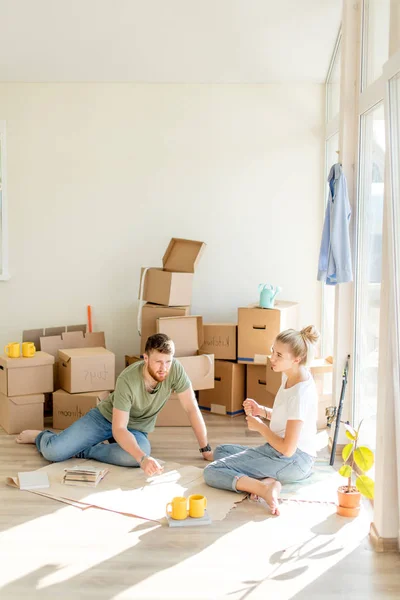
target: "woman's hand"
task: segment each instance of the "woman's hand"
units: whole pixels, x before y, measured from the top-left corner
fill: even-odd
[[[255,400],[247,397],[243,404],[244,409],[247,416],[255,416],[253,417],[261,416],[264,414],[263,407],[258,404]]]
[[[256,431],[260,432],[261,429],[265,426],[263,422],[259,417],[256,417],[249,415],[245,417],[248,425],[248,429],[251,431]]]

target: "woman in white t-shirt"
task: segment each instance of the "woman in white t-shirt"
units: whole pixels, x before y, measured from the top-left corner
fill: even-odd
[[[217,488],[250,493],[253,498],[259,497],[265,500],[270,508],[272,514],[279,515],[278,499],[282,483],[288,483],[301,480],[310,476],[316,455],[317,392],[314,381],[307,366],[311,363],[319,334],[313,325],[298,331],[291,329],[281,332],[275,340],[270,360],[273,371],[282,373],[282,383],[275,399],[273,409],[259,405],[255,400],[247,398],[244,402],[247,423],[250,430],[259,432],[267,442],[263,446],[252,447],[230,444],[219,445],[214,452],[214,461],[204,469],[204,478],[207,484]],[[262,419],[270,419],[270,426],[266,425]]]

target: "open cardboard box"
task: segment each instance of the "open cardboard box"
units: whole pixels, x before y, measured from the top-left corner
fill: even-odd
[[[54,357],[55,361],[54,366],[54,389],[60,388],[59,379],[59,368],[58,364],[59,360],[58,350],[76,348],[86,348],[101,347],[105,348],[105,337],[104,332],[96,332],[88,333],[84,332],[80,329],[64,332],[57,334],[55,332],[56,327],[51,330],[46,328],[46,335],[40,337],[39,342],[41,349]]]
[[[169,306],[187,306],[191,305],[192,293],[193,274],[203,252],[205,247],[205,243],[191,240],[176,238],[172,238],[164,255],[162,260],[163,264],[163,268],[154,268],[142,269],[139,290],[139,299],[151,303]]]
[[[166,317],[157,319],[157,332],[164,333],[172,339],[175,345],[175,356],[183,366],[192,384],[193,390],[201,390],[214,388],[214,354],[199,354],[199,350],[203,344],[203,321],[201,316],[183,316],[181,317]]]

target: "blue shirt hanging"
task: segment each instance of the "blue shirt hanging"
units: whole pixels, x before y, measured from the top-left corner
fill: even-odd
[[[347,182],[340,164],[334,164],[331,169],[328,177],[329,191],[329,197],[326,209],[319,258],[317,279],[329,285],[353,281],[349,229],[349,225],[351,214],[351,208],[348,197]]]

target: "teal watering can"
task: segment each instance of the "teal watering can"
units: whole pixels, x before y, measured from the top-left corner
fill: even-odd
[[[273,308],[274,306],[275,298],[278,293],[282,291],[282,288],[278,286],[273,286],[270,284],[259,284],[258,289],[260,296],[260,300],[259,305],[263,308]]]

